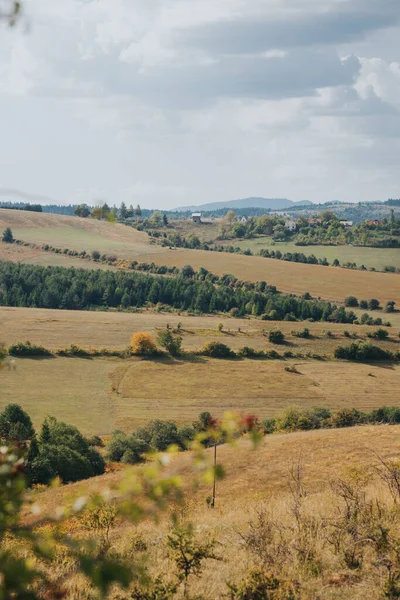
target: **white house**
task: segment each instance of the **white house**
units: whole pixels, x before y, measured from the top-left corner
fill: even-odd
[[[239,220],[239,222],[244,223],[248,222],[247,221],[247,218],[244,216],[242,216]]]
[[[349,220],[341,220],[340,223],[342,225],[345,227],[352,227],[353,225],[353,221]]]
[[[195,212],[197,213],[192,213],[192,221],[195,223],[201,223],[201,216],[202,216],[200,212]]]

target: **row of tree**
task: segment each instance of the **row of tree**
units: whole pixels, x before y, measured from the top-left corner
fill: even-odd
[[[289,314],[291,319],[353,323],[356,319],[354,312],[348,311],[329,302],[311,299],[309,295],[304,298],[278,293],[274,286],[269,287],[265,282],[242,282],[229,275],[219,278],[202,268],[196,275],[190,266],[184,267],[177,277],[167,277],[118,271],[85,270],[59,267],[48,267],[0,262],[0,306],[37,307],[59,309],[87,310],[94,308],[126,308],[162,304],[180,310],[195,311],[199,313],[234,312],[237,317],[251,314],[273,320],[282,320]]]

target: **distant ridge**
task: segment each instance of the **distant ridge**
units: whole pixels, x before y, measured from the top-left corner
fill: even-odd
[[[294,202],[286,198],[274,198],[252,197],[241,199],[236,200],[208,203],[200,205],[193,205],[175,208],[174,211],[182,211],[199,210],[208,211],[217,210],[225,208],[239,209],[242,208],[259,208],[275,210],[289,208],[301,205],[312,205],[313,203],[307,200],[296,202]]]

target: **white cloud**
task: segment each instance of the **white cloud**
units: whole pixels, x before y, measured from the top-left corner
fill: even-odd
[[[5,185],[61,198],[106,197],[110,201],[129,200],[130,194],[150,206],[203,202],[250,195],[283,196],[326,200],[333,197],[358,200],[399,195],[391,157],[400,151],[400,70],[393,33],[399,22],[398,0],[163,0],[36,0],[26,1],[28,32],[22,28],[2,32],[0,39],[0,106],[3,116],[0,181]]]

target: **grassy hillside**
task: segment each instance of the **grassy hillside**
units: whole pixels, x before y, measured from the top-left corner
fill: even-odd
[[[156,245],[150,245],[148,235],[122,225],[77,218],[20,211],[0,210],[0,229],[7,226],[11,227],[16,238],[40,244],[48,243],[57,247],[88,251],[97,250],[120,257],[145,262],[155,262],[155,264],[181,267],[186,264],[190,264],[197,269],[202,266],[217,274],[232,273],[240,279],[254,281],[265,280],[282,291],[300,294],[308,292],[317,297],[341,301],[348,295],[354,295],[360,298],[378,297],[382,304],[390,299],[400,304],[400,278],[395,274],[389,274],[355,271],[311,265],[300,264],[263,258],[193,250],[180,249],[168,250]],[[89,263],[63,256],[26,249],[15,249],[6,244],[0,244],[0,258],[20,260],[43,264],[80,265],[87,268]]]
[[[355,263],[359,266],[363,265],[369,268],[374,268],[383,272],[385,266],[393,266],[400,269],[400,254],[399,249],[393,248],[376,248],[346,245],[330,246],[323,245],[301,246],[296,245],[290,242],[277,242],[273,241],[272,237],[262,236],[253,239],[245,240],[237,240],[226,242],[227,244],[237,246],[243,250],[250,249],[255,255],[262,249],[278,250],[284,253],[302,253],[309,257],[312,254],[318,258],[326,258],[331,264],[336,257],[341,264],[349,262]]]
[[[205,500],[211,489],[203,484],[195,490],[187,487],[185,504],[178,512],[183,521],[192,520],[196,525],[197,537],[215,537],[218,541],[217,552],[224,560],[206,562],[201,577],[191,577],[190,590],[192,595],[201,594],[201,598],[226,599],[226,581],[240,581],[253,565],[263,565],[262,556],[267,561],[264,565],[265,570],[283,578],[294,579],[300,587],[295,599],[383,600],[387,572],[372,552],[372,546],[362,546],[365,557],[361,568],[349,569],[343,561],[343,550],[333,551],[330,535],[344,510],[343,500],[333,492],[333,483],[338,480],[348,482],[361,496],[369,501],[378,496],[380,510],[393,504],[388,490],[379,479],[375,467],[378,463],[375,452],[385,459],[396,457],[400,452],[399,427],[367,427],[344,430],[328,430],[268,436],[256,451],[244,440],[234,447],[223,446],[218,449],[218,458],[226,470],[226,478],[217,485],[216,509],[208,510]],[[140,542],[148,551],[148,562],[151,576],[161,573],[169,578],[175,567],[167,552],[166,538],[171,526],[170,514],[169,509],[157,524],[147,521],[135,527],[120,520],[111,532],[112,550],[123,556],[132,556],[132,548]],[[53,515],[58,507],[79,497],[109,489],[121,480],[123,473],[119,471],[76,484],[35,494],[34,499],[44,514]],[[167,472],[182,476],[186,482],[192,471],[190,454],[175,457]],[[73,599],[78,592],[90,593],[72,571],[67,584]],[[82,523],[73,518],[68,529],[75,534],[85,535]],[[346,537],[346,549],[350,552],[352,537]],[[56,573],[66,568],[64,564],[54,566]],[[364,515],[364,505],[358,505],[358,515]],[[308,558],[302,561],[300,550],[305,550]],[[300,494],[295,486],[297,480],[301,482]],[[300,479],[293,479],[293,474],[298,472]],[[246,538],[251,531],[253,538]]]

